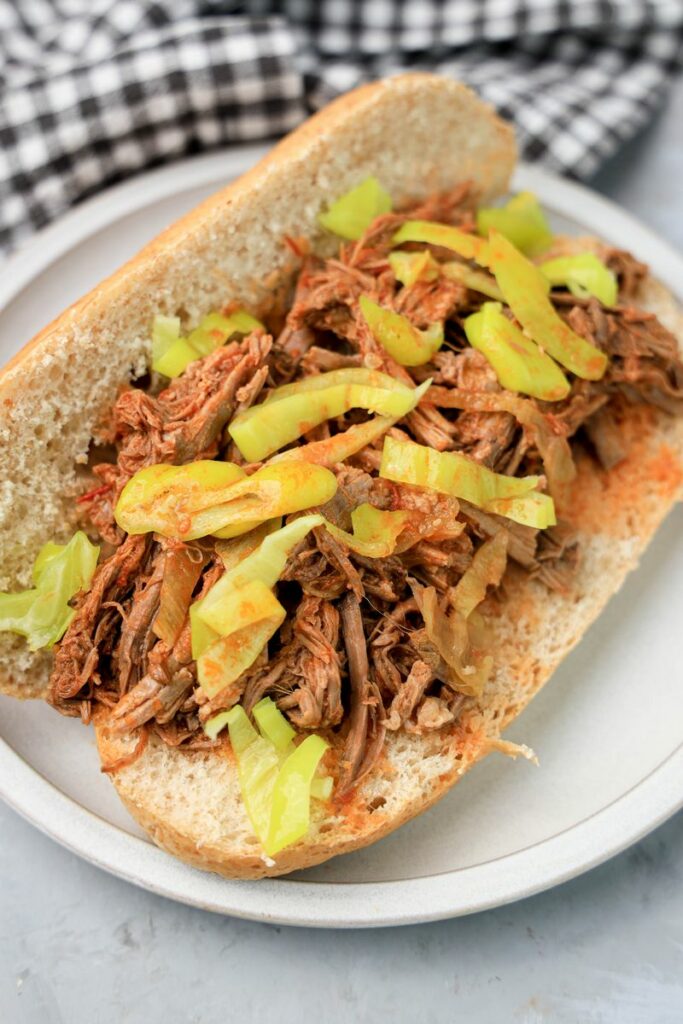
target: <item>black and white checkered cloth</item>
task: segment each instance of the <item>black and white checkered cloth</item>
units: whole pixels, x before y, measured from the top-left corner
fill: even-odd
[[[335,95],[367,80],[406,69],[427,68],[467,81],[516,125],[524,156],[560,172],[585,177],[653,115],[683,57],[683,0],[249,0],[0,0],[0,247],[6,250],[85,196],[142,169],[227,144],[278,136]]]

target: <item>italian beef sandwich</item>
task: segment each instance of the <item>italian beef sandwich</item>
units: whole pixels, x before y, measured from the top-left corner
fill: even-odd
[[[191,864],[235,878],[283,874],[374,842],[437,801],[489,750],[531,755],[500,737],[620,586],[682,489],[683,322],[675,301],[635,257],[598,239],[555,237],[534,194],[507,195],[517,151],[511,129],[462,84],[412,73],[362,88],[336,101],[275,147],[255,168],[180,220],[34,338],[0,375],[0,687],[16,697],[44,698],[59,712],[94,725],[102,765],[126,806],[157,844]]]

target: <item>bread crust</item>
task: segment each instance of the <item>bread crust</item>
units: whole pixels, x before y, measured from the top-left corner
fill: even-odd
[[[14,484],[9,498],[33,499],[26,475],[41,472],[53,502],[37,532],[4,531],[0,547],[11,583],[22,582],[21,566],[7,545],[21,542],[21,565],[27,565],[38,543],[71,526],[75,480],[70,467],[86,450],[100,415],[110,407],[118,389],[144,367],[149,353],[149,323],[154,312],[176,312],[181,305],[192,323],[227,295],[246,302],[262,301],[264,289],[257,272],[259,265],[286,274],[287,267],[276,241],[280,233],[307,234],[324,250],[314,219],[323,200],[344,190],[367,173],[376,173],[396,198],[425,195],[473,176],[483,197],[505,191],[516,156],[511,131],[465,88],[434,76],[408,75],[360,89],[331,105],[284,141],[254,169],[167,230],[125,266],[45,329],[12,361],[0,377],[0,435],[27,450],[21,465],[5,444],[0,479]],[[230,877],[251,878],[288,873],[375,842],[436,802],[490,747],[581,637],[632,568],[681,489],[682,423],[640,412],[633,417],[630,456],[609,474],[583,462],[566,515],[582,533],[583,560],[572,596],[550,595],[531,579],[517,580],[504,614],[492,620],[497,665],[480,708],[471,708],[454,727],[427,737],[391,734],[382,762],[344,805],[315,806],[310,835],[271,861],[263,858],[247,819],[229,743],[219,752],[184,754],[152,740],[136,763],[111,775],[124,805],[158,845],[192,865]],[[74,436],[48,435],[59,454],[46,456],[45,437],[34,439],[35,411],[27,405],[27,390],[51,372],[60,388],[54,407],[67,395],[79,420]],[[398,105],[434,128],[457,125],[462,143],[459,163],[436,160],[438,149],[427,137],[396,139],[389,116]],[[11,641],[0,653],[0,690],[35,696],[44,684],[50,658],[28,659]],[[234,242],[271,216],[278,222],[265,230],[262,251],[249,251],[236,268],[206,256],[207,243]],[[683,339],[682,317],[671,297],[653,281],[648,281],[642,299]],[[128,750],[127,742],[109,737],[104,715],[95,724],[102,763],[109,765]],[[335,150],[362,135],[364,147],[351,166],[328,165]],[[288,202],[296,216],[274,213],[277,194],[294,177],[302,190]],[[388,168],[404,159],[417,177],[392,188]],[[84,366],[101,383],[100,394],[90,399],[83,387]],[[194,267],[209,283],[197,291],[187,286]]]

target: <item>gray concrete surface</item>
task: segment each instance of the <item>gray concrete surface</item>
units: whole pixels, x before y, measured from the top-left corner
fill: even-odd
[[[221,918],[175,904],[132,887],[97,870],[45,838],[4,806],[0,806],[0,1023],[5,1024],[87,1024],[181,1022],[204,1024],[326,1021],[466,1022],[473,1024],[679,1024],[683,1019],[683,814],[675,818],[633,848],[607,864],[552,891],[508,907],[454,921],[379,932],[324,932],[281,928]],[[683,85],[680,81],[663,113],[599,173],[594,184],[683,250]]]

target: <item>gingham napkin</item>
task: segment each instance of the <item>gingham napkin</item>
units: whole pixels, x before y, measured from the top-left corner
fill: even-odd
[[[0,0],[0,248],[8,249],[85,196],[145,168],[235,142],[274,137],[296,126],[311,110],[362,81],[410,68],[427,68],[467,81],[516,125],[524,156],[563,173],[586,178],[653,114],[681,62],[683,50],[683,0],[254,0],[244,3],[225,0]]]

